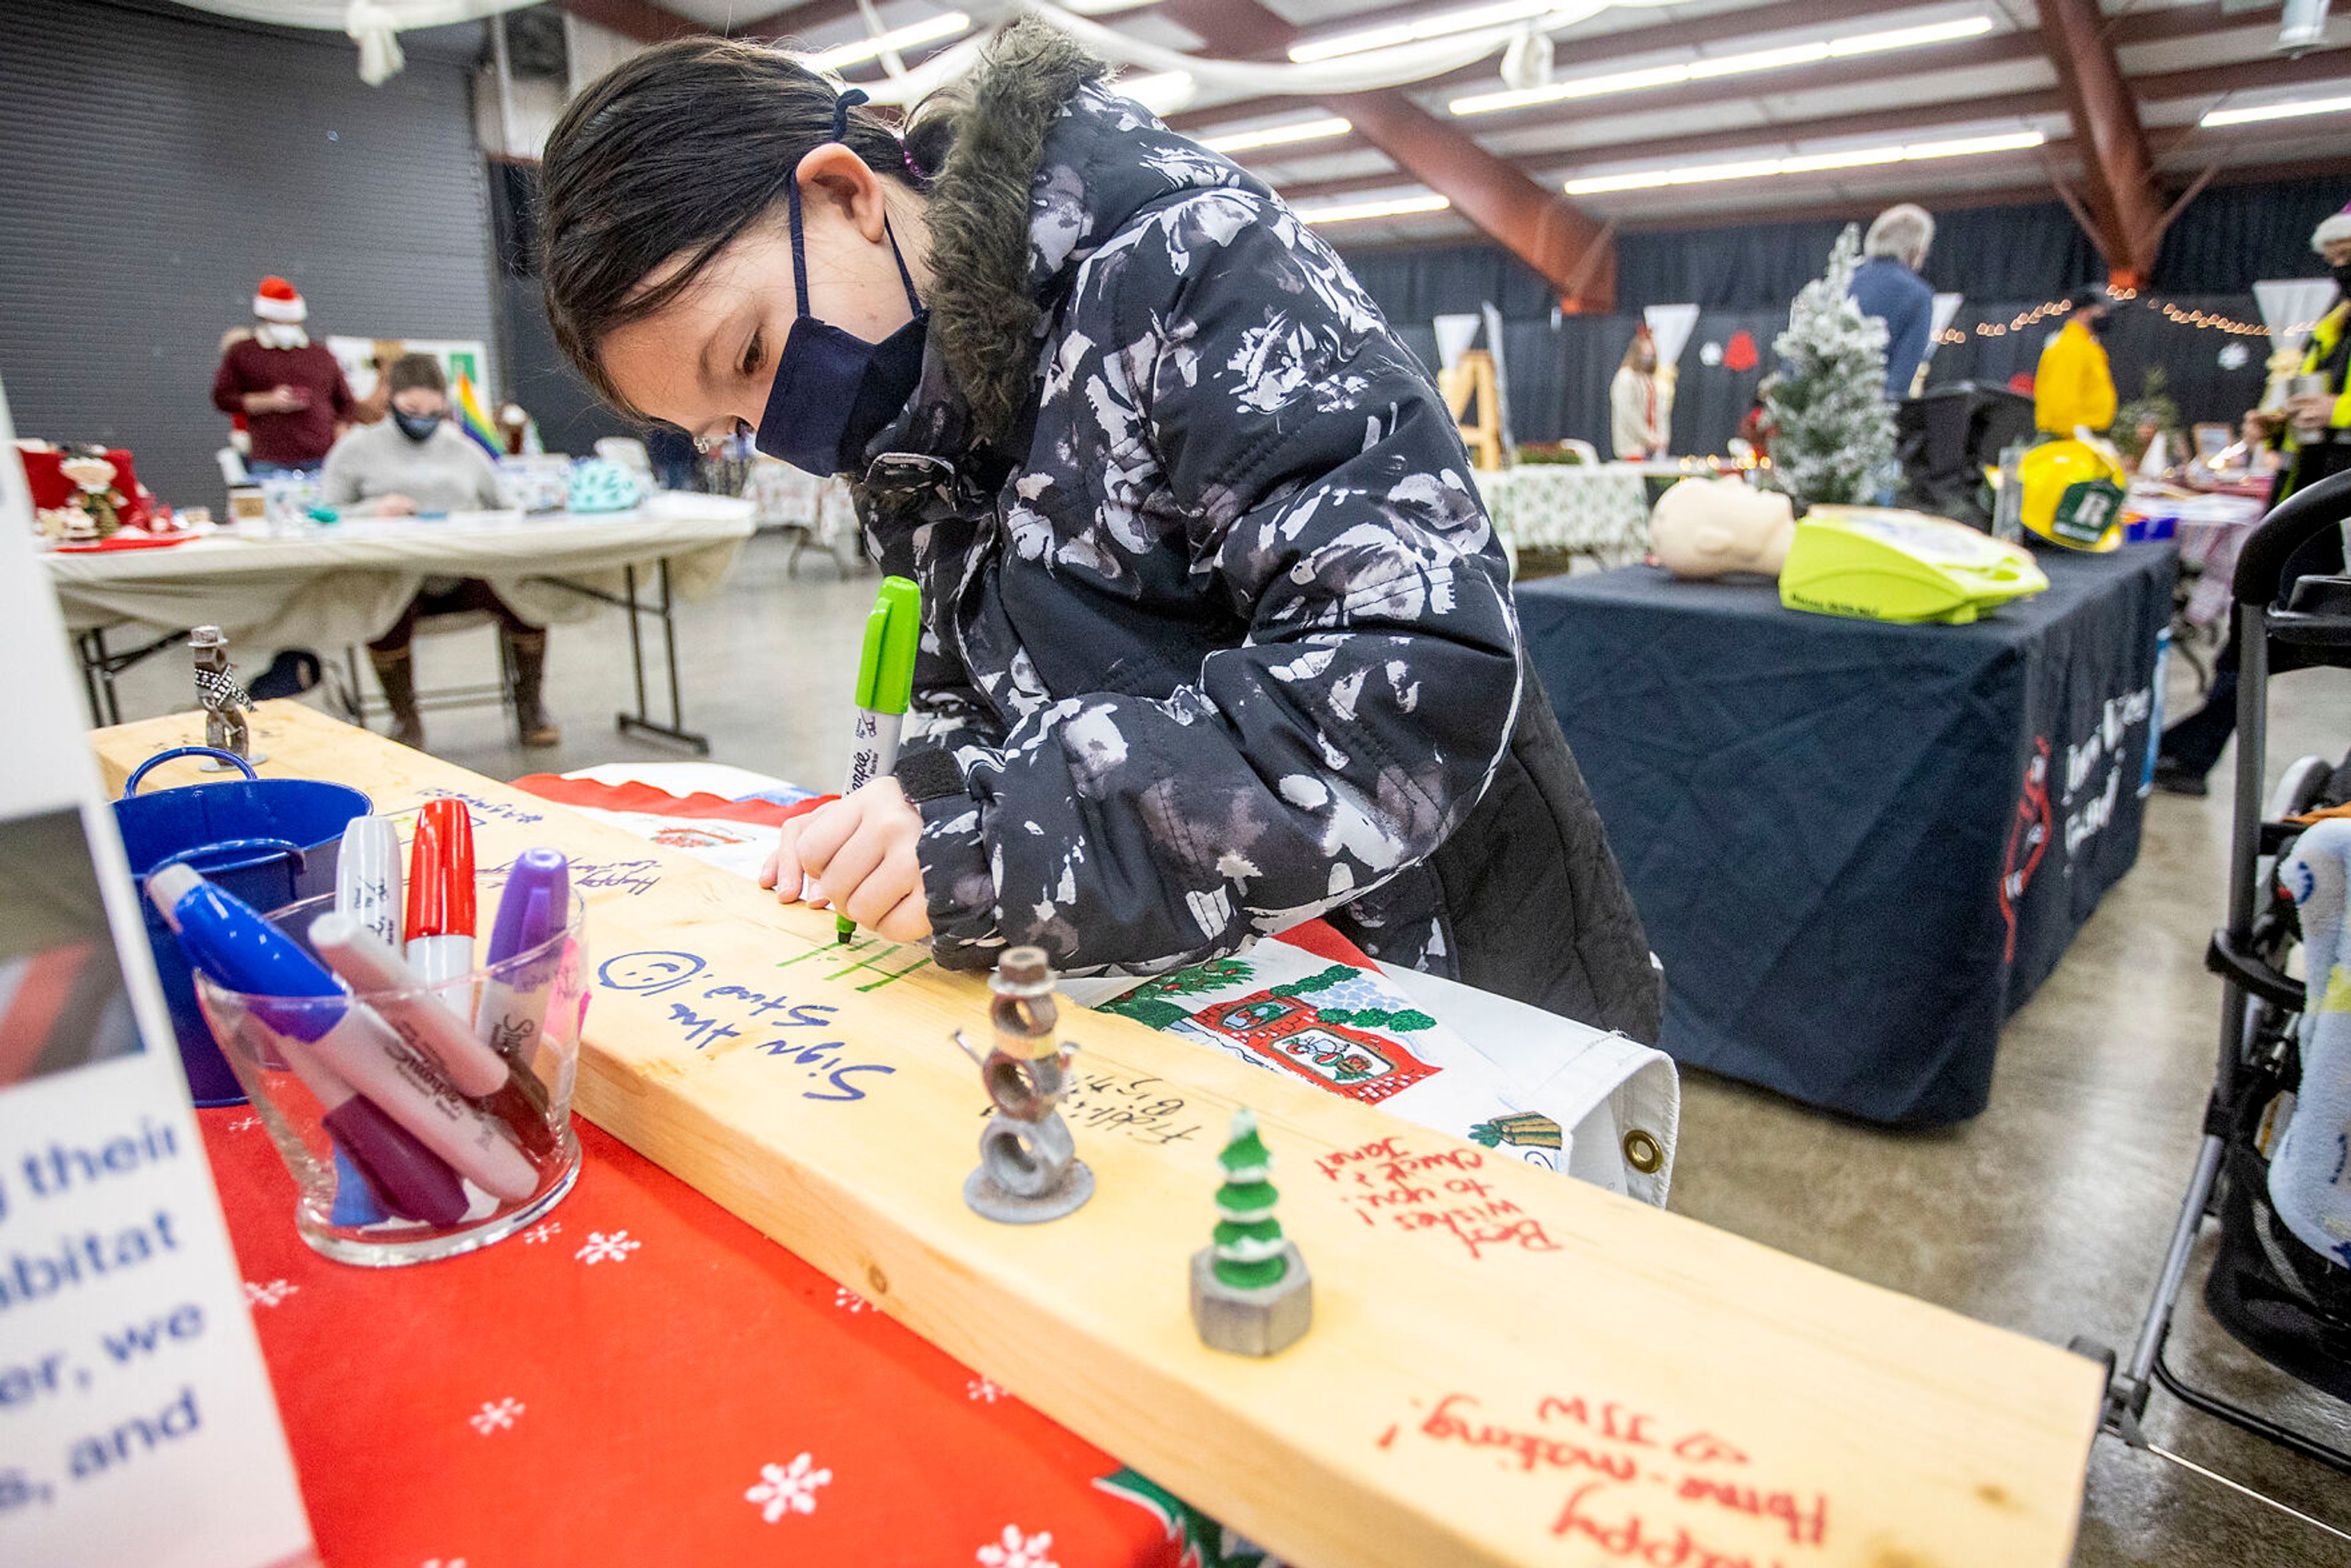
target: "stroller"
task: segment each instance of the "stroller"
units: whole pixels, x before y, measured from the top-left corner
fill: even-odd
[[[2239,1342],[2288,1375],[2337,1399],[2351,1402],[2351,1269],[2305,1246],[2278,1219],[2270,1203],[2268,1178],[2279,1098],[2300,1085],[2299,1029],[2305,988],[2285,971],[2300,936],[2296,906],[2278,885],[2273,870],[2304,830],[2289,819],[2351,800],[2351,755],[2336,765],[2305,757],[2288,768],[2266,805],[2262,799],[2268,682],[2273,667],[2351,666],[2351,577],[2302,577],[2283,610],[2275,603],[2289,560],[2302,546],[2351,517],[2351,472],[2314,483],[2277,506],[2242,546],[2232,580],[2233,627],[2240,660],[2239,717],[2228,923],[2212,936],[2206,965],[2224,978],[2220,1057],[2199,1155],[2154,1294],[2126,1365],[2108,1348],[2078,1337],[2068,1347],[2105,1364],[2109,1375],[2101,1428],[2137,1448],[2153,1448],[2140,1424],[2156,1385],[2186,1405],[2349,1475],[2351,1453],[2183,1380],[2164,1360],[2164,1347],[2195,1244],[2207,1220],[2217,1220],[2220,1235],[2204,1291],[2210,1313]]]

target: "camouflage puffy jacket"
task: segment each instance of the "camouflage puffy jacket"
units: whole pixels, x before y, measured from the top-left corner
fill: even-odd
[[[1373,956],[1447,975],[1654,1040],[1659,998],[1645,940],[1553,718],[1520,654],[1505,567],[1451,417],[1427,377],[1332,252],[1266,187],[1100,86],[1101,67],[1045,27],[1009,29],[968,88],[969,107],[929,194],[930,329],[921,391],[874,445],[862,497],[870,550],[923,587],[925,633],[900,779],[925,818],[920,851],[938,962],[979,968],[1007,944],[1037,943],[1069,972],[1162,972],[1323,914]]]

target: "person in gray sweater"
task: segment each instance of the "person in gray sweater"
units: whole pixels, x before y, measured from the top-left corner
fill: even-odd
[[[449,423],[446,383],[437,361],[424,354],[407,354],[395,361],[386,373],[390,416],[379,424],[356,426],[338,441],[326,458],[322,478],[323,499],[328,505],[381,517],[412,516],[501,505],[495,468],[483,450]],[[394,738],[422,750],[425,739],[415,694],[412,645],[416,624],[424,616],[480,611],[496,619],[508,653],[522,744],[536,747],[558,745],[561,732],[542,706],[547,632],[526,622],[482,579],[428,579],[387,632],[369,644],[371,659],[394,718]]]

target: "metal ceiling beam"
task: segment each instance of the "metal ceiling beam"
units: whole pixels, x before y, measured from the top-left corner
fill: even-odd
[[[1429,115],[1400,90],[1332,96],[1324,100],[1331,111],[1352,120],[1357,135],[1377,148],[1409,176],[1447,198],[1458,213],[1559,288],[1568,309],[1605,309],[1614,298],[1613,241],[1597,221],[1556,191],[1537,183],[1512,163],[1485,150],[1465,131]],[[1285,48],[1299,34],[1292,25],[1255,0],[1165,0],[1160,10],[1217,47],[1264,52]]]
[[[2042,38],[2064,93],[2076,138],[2086,144],[2085,196],[2094,220],[2092,233],[2116,284],[2128,287],[2143,287],[2150,275],[2161,235],[2166,204],[2155,178],[2153,155],[2130,89],[2123,74],[2095,0],[2035,0]]]
[[[1620,60],[1661,51],[1740,41],[1775,32],[1816,30],[1832,24],[1885,16],[1895,22],[1899,0],[1781,0],[1772,4],[1648,26],[1558,40],[1560,68],[1583,73]],[[2202,4],[2162,9],[2143,9],[2106,20],[2107,34],[2116,47],[2169,41],[2227,30],[2274,26],[2278,6],[2241,10],[2210,1]],[[1292,95],[1248,99],[1175,116],[1169,122],[1180,131],[1307,107],[1312,100]],[[1490,58],[1413,86],[1416,92],[1495,85],[1495,65]],[[1426,10],[1426,0],[1392,9],[1400,16]],[[1389,13],[1383,11],[1348,19],[1364,25]],[[1803,89],[1775,85],[1785,78],[1775,74],[1770,92]],[[1931,68],[1943,68],[1943,57],[1938,56]]]

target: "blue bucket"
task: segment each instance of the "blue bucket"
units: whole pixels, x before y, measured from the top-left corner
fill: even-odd
[[[149,758],[131,775],[114,809],[131,873],[142,886],[141,909],[193,1100],[199,1107],[242,1103],[245,1094],[197,1008],[190,971],[175,936],[143,894],[144,879],[168,862],[186,863],[263,912],[335,889],[340,837],[347,822],[373,810],[368,795],[342,784],[306,779],[259,779],[242,758],[207,747],[168,749]],[[188,756],[210,756],[235,765],[244,779],[170,789],[141,796],[136,793],[142,778],[162,763]]]

